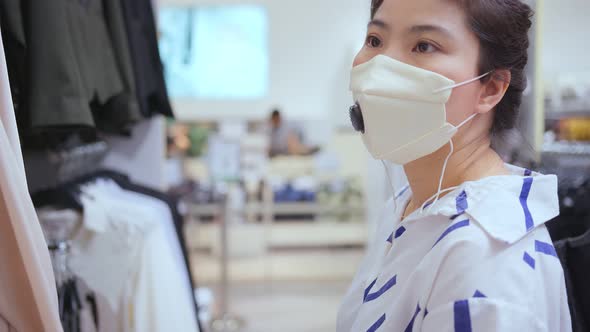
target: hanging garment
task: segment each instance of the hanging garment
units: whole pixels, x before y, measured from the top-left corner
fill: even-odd
[[[24,95],[22,90],[25,86],[26,68],[26,48],[25,33],[23,23],[23,18],[21,10],[21,0],[4,0],[0,2],[0,25],[2,28],[2,37],[5,49],[6,62],[7,62],[13,102],[15,110],[20,109],[19,105],[22,104]]]
[[[590,178],[582,183],[564,180],[565,176],[560,178],[559,188],[560,204],[560,215],[546,225],[554,242],[560,240],[579,237],[587,232],[590,228],[590,207],[587,202],[590,202]]]
[[[146,245],[145,240],[156,225],[151,217],[145,213],[143,209],[139,209],[135,206],[127,205],[125,201],[114,202],[110,200],[106,202],[103,195],[98,194],[94,195],[82,195],[81,200],[84,206],[83,229],[77,233],[72,241],[72,248],[69,263],[72,273],[81,278],[94,291],[106,298],[115,313],[122,308],[122,295],[129,286],[128,282],[136,277],[137,272],[140,268],[139,263],[142,247]]]
[[[590,229],[585,233],[574,238],[564,239],[556,242],[555,247],[564,267],[565,276],[574,332],[582,332],[587,331],[590,327],[590,285],[588,282],[588,276],[590,272]]]
[[[127,319],[133,309],[129,298],[138,290],[135,286],[138,276],[141,271],[141,253],[148,240],[149,235],[155,227],[155,221],[142,209],[120,200],[113,200],[100,194],[84,194],[80,197],[84,206],[83,227],[71,242],[72,246],[70,260],[70,267],[73,273],[83,280],[87,287],[97,294],[97,304],[100,318],[99,331],[104,332],[128,331],[133,322]]]
[[[64,332],[97,332],[98,317],[91,303],[87,299],[88,297],[84,295],[79,286],[79,280],[74,277],[67,280],[58,287],[58,294],[60,309],[60,316]]]
[[[124,87],[124,95],[122,108],[129,111],[123,112],[116,108],[103,116],[101,128],[110,127],[108,131],[115,131],[123,129],[141,119],[134,74],[131,56],[123,14],[122,1],[118,0],[104,0],[104,5],[106,25],[109,30],[112,41],[113,49]]]
[[[33,331],[56,332],[62,331],[58,311],[57,291],[46,243],[27,189],[26,180],[8,79],[3,45],[0,40],[0,262],[0,331],[9,331],[26,332]]]
[[[113,197],[117,197],[124,201],[133,203],[149,212],[151,217],[159,222],[158,227],[165,233],[167,246],[171,249],[172,259],[167,276],[157,268],[151,272],[158,274],[159,278],[166,278],[178,286],[177,287],[165,290],[165,297],[162,288],[152,290],[151,298],[158,299],[157,303],[150,305],[152,311],[156,305],[156,312],[174,309],[170,319],[176,320],[178,331],[190,331],[198,319],[195,309],[194,293],[191,278],[190,270],[187,269],[186,258],[173,219],[173,214],[167,203],[162,200],[132,191],[124,190],[112,181],[99,180],[94,184],[96,188],[102,189]],[[165,327],[165,321],[161,323],[150,322],[142,319],[136,323],[136,329],[140,331],[148,331],[152,325],[157,325],[151,330],[156,331]],[[166,305],[166,299],[170,300],[170,295],[175,299]],[[143,311],[138,307],[136,318]],[[180,314],[181,318],[173,316]]]
[[[377,231],[373,250],[367,254],[339,310],[337,331],[525,331],[566,332],[572,330],[563,270],[544,223],[553,218],[559,213],[557,197],[557,180],[555,176],[538,174],[508,165],[512,175],[490,177],[465,183],[423,211],[417,210],[403,220],[401,216],[412,195],[408,188],[392,200],[387,202]]]
[[[148,117],[157,114],[161,114],[172,117],[173,115],[168,96],[164,79],[163,67],[159,52],[157,38],[157,33],[155,25],[155,19],[151,0],[130,0],[122,2],[129,43],[134,70],[137,93],[141,111],[144,116]]]
[[[75,279],[69,279],[59,286],[58,291],[59,304],[60,312],[60,316],[64,332],[81,332],[80,319],[80,315],[82,308],[82,302],[78,293]]]
[[[80,312],[80,331],[83,332],[97,332],[97,328],[96,323],[92,314],[91,307],[89,307],[87,303],[85,306],[83,306]]]
[[[154,198],[165,203],[167,206],[172,216],[177,237],[184,260],[184,264],[186,268],[188,279],[190,283],[191,294],[193,294],[192,290],[197,289],[192,272],[189,256],[187,243],[184,234],[184,219],[177,208],[178,200],[174,199],[168,195],[153,189],[132,183],[128,180],[111,172],[110,176],[116,177],[115,181],[123,189]],[[194,309],[197,322],[199,325],[199,330],[203,330],[198,318],[199,316],[198,304],[195,297],[193,296]]]
[[[117,19],[110,9],[107,16],[113,21],[112,27],[107,27],[102,0],[71,1],[63,0],[48,2],[28,0],[7,0],[0,3],[0,22],[7,30],[2,37],[9,42],[11,83],[17,94],[17,117],[22,130],[28,135],[41,132],[70,133],[74,130],[87,130],[96,127],[104,131],[119,133],[140,119],[136,97],[133,92],[126,60],[124,47],[113,48],[112,36],[120,36],[121,24],[116,25]],[[120,45],[123,41],[116,37],[114,45]]]
[[[165,204],[167,213],[171,214],[173,222],[173,226],[179,246],[178,250],[182,256],[186,272],[189,282],[192,281],[190,289],[196,289],[189,260],[188,249],[184,233],[184,218],[180,213],[178,209],[178,199],[165,193],[131,182],[128,176],[111,170],[103,170],[78,179],[76,182],[81,183],[95,182],[99,179],[106,179],[114,181],[118,186],[126,191],[132,192],[153,198]],[[71,197],[69,191],[64,188],[61,190],[48,190],[37,192],[33,195],[33,201],[36,205],[41,206],[62,205],[81,210],[83,209],[77,198]],[[195,314],[198,318],[198,306],[195,298]],[[166,225],[172,226],[172,222],[168,222],[169,217],[165,217]],[[61,191],[65,190],[65,194]],[[91,220],[91,218],[86,219]]]
[[[119,331],[188,331],[198,331],[191,286],[184,263],[184,258],[176,236],[168,207],[160,201],[152,198],[123,190],[111,181],[98,180],[83,187],[84,213],[84,223],[88,231],[80,234],[73,242],[71,265],[73,272],[84,280],[90,288],[107,298],[113,307],[115,313],[121,313],[117,317]],[[113,271],[110,275],[106,278],[103,271]],[[111,331],[106,328],[101,322],[101,331]],[[114,271],[117,267],[120,271]]]

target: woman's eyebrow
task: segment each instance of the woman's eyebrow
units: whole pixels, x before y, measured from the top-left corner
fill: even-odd
[[[373,19],[368,23],[368,27],[375,26],[380,28],[389,30],[390,28],[389,24],[381,20],[377,19]]]
[[[408,29],[408,32],[414,34],[418,34],[422,33],[429,32],[439,33],[444,35],[449,38],[453,38],[453,36],[451,32],[447,29],[438,25],[426,24],[424,25],[417,25],[413,26]]]
[[[447,29],[441,26],[432,24],[422,24],[418,25],[415,25],[409,28],[407,33],[415,34],[419,34],[429,32],[439,33],[449,38],[453,38],[452,33]],[[373,19],[368,23],[368,27],[374,26],[382,29],[391,30],[391,26],[386,22],[382,20],[378,19]]]

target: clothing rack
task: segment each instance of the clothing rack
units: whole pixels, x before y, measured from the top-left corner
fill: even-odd
[[[81,217],[74,211],[68,210],[56,211],[44,210],[42,209],[38,211],[39,220],[43,228],[42,228],[51,253],[55,276],[57,284],[61,284],[64,280],[69,278],[71,275],[67,266],[67,255],[69,251],[69,241],[81,224]]]
[[[104,141],[98,141],[88,144],[81,144],[72,148],[57,150],[24,150],[25,168],[27,175],[29,190],[32,193],[45,189],[58,187],[59,185],[80,177],[94,172],[99,169],[101,163],[110,149]]]
[[[48,245],[58,292],[59,308],[60,317],[64,332],[96,331],[98,327],[98,314],[92,294],[88,294],[88,296],[82,296],[79,290],[79,280],[71,271],[68,264],[68,260],[70,253],[70,240],[81,224],[81,217],[76,211],[70,210],[42,210],[38,211],[39,220],[43,227],[44,234]],[[85,321],[81,316],[82,309],[87,303],[90,307],[93,316],[91,321]],[[87,328],[83,328],[84,324]]]
[[[86,191],[87,185],[94,186],[105,181],[111,181],[123,190],[140,194],[165,203],[171,214],[171,219],[165,219],[161,220],[170,226],[165,226],[163,229],[173,227],[173,233],[177,237],[183,263],[186,266],[188,286],[193,301],[195,317],[198,330],[202,330],[198,318],[198,307],[193,294],[194,285],[188,258],[188,253],[183,233],[183,219],[178,210],[178,202],[175,197],[150,188],[135,184],[125,175],[114,170],[97,169],[97,166],[87,168],[85,174],[77,172],[80,176],[75,177],[71,176],[62,178],[66,182],[57,182],[56,187],[47,188],[36,192],[31,196],[36,207],[48,207],[48,209],[64,208],[68,209],[80,218],[79,212],[87,207],[88,201],[81,198],[86,197],[92,201],[99,197]],[[48,237],[49,248],[55,250],[57,256],[67,260],[69,245],[68,241],[71,237],[64,234],[84,234],[76,232],[77,226],[72,229],[66,217],[56,221],[52,224],[43,223],[44,228],[49,227],[51,232],[63,234],[59,236]],[[80,241],[83,237],[76,236],[72,243],[73,247],[76,248],[76,256],[71,256],[72,268],[78,277]],[[109,320],[109,310],[105,316],[102,312],[105,308],[100,305],[105,303],[104,296],[98,298],[98,307],[101,311],[100,316],[103,320],[103,328],[109,329],[109,324],[105,323]],[[89,289],[95,290],[97,295],[104,295],[101,290],[86,282],[89,275],[80,275],[79,277]],[[64,266],[59,259],[53,263],[59,266]],[[63,275],[63,269],[55,272],[56,275]],[[83,232],[88,232],[87,226],[83,226]],[[94,308],[94,317],[98,316]],[[67,281],[68,277],[62,278]],[[39,212],[43,212],[42,208]]]
[[[560,208],[560,215],[546,224],[563,267],[568,295],[568,299],[574,332],[588,331],[590,307],[587,300],[590,296],[590,289],[587,282],[588,266],[590,254],[590,207],[588,203],[590,199],[590,144],[586,142],[562,142],[545,143],[542,150],[540,171],[546,174],[556,174],[558,178],[558,189]]]

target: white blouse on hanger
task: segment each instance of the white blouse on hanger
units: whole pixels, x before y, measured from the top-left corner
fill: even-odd
[[[169,208],[162,202],[148,196],[124,190],[111,180],[98,180],[82,187],[82,197],[84,208],[83,229],[72,242],[72,255],[70,265],[73,272],[87,283],[89,287],[97,293],[98,299],[105,298],[115,315],[115,321],[101,321],[100,331],[109,332],[117,331],[126,332],[198,332],[193,294]]]

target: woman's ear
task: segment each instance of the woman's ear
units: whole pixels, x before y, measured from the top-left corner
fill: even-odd
[[[504,69],[502,70],[496,70],[491,73],[491,78],[482,84],[482,88],[481,93],[477,107],[477,113],[484,114],[494,109],[497,105],[501,101],[510,85],[511,79],[511,74],[510,70]]]

